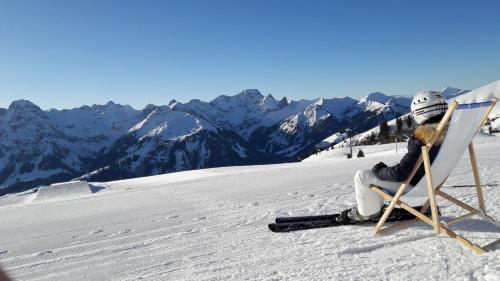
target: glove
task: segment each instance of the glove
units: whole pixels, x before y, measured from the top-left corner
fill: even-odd
[[[387,167],[387,165],[385,163],[381,162],[377,163],[372,169],[372,170],[375,174],[379,174],[377,173],[383,168]]]

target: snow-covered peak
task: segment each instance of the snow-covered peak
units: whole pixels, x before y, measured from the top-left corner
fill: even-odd
[[[243,105],[250,105],[259,104],[264,97],[258,90],[254,89],[248,89],[244,90],[236,95],[232,96],[222,95],[216,98],[209,103],[212,105],[224,109],[230,108],[234,106]]]
[[[35,108],[39,109],[39,107],[35,105],[35,104],[28,100],[20,99],[21,100],[16,100],[11,103],[9,107],[9,109],[13,110],[27,108]]]
[[[151,112],[158,108],[159,108],[159,106],[152,104],[147,104],[142,110],[143,116],[144,118],[148,116]]]
[[[342,98],[336,98],[328,99],[320,98],[315,101],[310,107],[314,107],[318,111],[324,111],[331,114],[338,119],[342,119],[344,114],[355,105],[357,101],[353,99],[348,97]]]
[[[406,96],[392,96],[392,98],[389,102],[389,104],[397,105],[410,108],[412,97]]]
[[[314,100],[310,100],[302,99],[297,101],[293,100],[292,99],[289,103],[289,106],[295,109],[303,110],[304,109],[309,105],[314,102]]]
[[[198,99],[193,99],[186,103],[177,102],[169,106],[172,110],[182,112],[186,112],[204,119],[214,123],[219,123],[220,119],[224,119],[224,115],[215,108],[212,104],[202,101]]]
[[[260,103],[260,104],[264,110],[274,110],[279,108],[279,105],[277,100],[270,94],[269,94],[263,98]]]
[[[108,114],[112,114],[118,111],[126,110],[127,111],[136,111],[130,105],[126,105],[118,104],[112,101],[108,101],[107,103],[103,105],[97,104],[92,105],[90,108],[95,111]]]
[[[278,106],[279,106],[280,109],[286,107],[289,103],[286,97],[283,97],[279,102]]]
[[[60,126],[67,135],[78,137],[89,137],[93,138],[98,137],[100,138],[104,136],[106,139],[105,143],[109,144],[124,134],[135,124],[141,120],[142,114],[140,110],[136,110],[128,105],[117,104],[111,101],[103,105],[95,104],[91,106],[83,106],[79,108],[59,110],[52,109],[46,113],[52,121]]]
[[[28,144],[34,147],[43,145],[39,142],[46,136],[60,136],[61,133],[56,125],[52,123],[45,113],[37,106],[31,102],[26,100],[18,100],[11,103],[11,104],[0,120],[0,147],[5,146],[13,146],[17,149],[29,150]]]
[[[8,109],[12,114],[17,115],[18,115],[25,118],[29,116],[30,115],[34,115],[42,118],[46,118],[46,117],[43,111],[36,105],[30,101],[28,100],[20,99],[22,100],[17,100],[12,102],[9,107]]]
[[[177,101],[174,99],[172,99],[168,104],[169,107],[172,108],[177,104]]]
[[[392,109],[399,112],[404,113],[408,111],[410,106],[411,100],[413,98],[406,96],[389,96],[379,92],[374,92],[359,100],[357,104],[357,108],[362,111],[366,111],[377,112],[386,111]]]
[[[188,113],[176,111],[173,110],[167,106],[161,106],[152,111],[147,117],[129,130],[129,133],[133,134],[141,140],[147,137],[158,137],[162,139],[169,140],[178,139],[195,133],[203,129],[208,130],[215,130],[215,128],[210,124]]]
[[[260,92],[259,90],[255,89],[246,89],[244,90],[235,96],[242,97],[249,99],[260,99],[264,97]]]
[[[384,104],[388,102],[388,101],[392,99],[391,97],[384,94],[380,92],[373,92],[364,97],[359,100],[360,103],[365,103],[369,101]]]
[[[26,127],[27,126],[33,127],[28,123],[33,122],[33,123],[48,119],[44,111],[43,111],[36,105],[30,101],[26,100],[17,100],[12,102],[6,112],[8,121],[12,124],[17,123],[15,124],[25,123]]]
[[[446,99],[450,99],[460,94],[463,91],[460,89],[451,87],[447,86],[449,87],[446,87],[440,91],[442,96]]]
[[[324,99],[322,98],[317,98],[317,100],[316,98],[310,106],[319,106],[323,105],[324,101]]]
[[[303,112],[299,113],[299,115],[303,114],[307,120],[309,126],[314,126],[320,121],[332,116],[339,120],[344,119],[346,113],[352,109],[358,101],[348,97],[344,97],[342,98],[335,98],[329,99],[319,98],[313,101]]]
[[[263,104],[264,96],[257,90],[249,89],[233,96],[227,96],[223,95],[216,98],[207,104],[203,106],[205,109],[210,108],[210,112],[206,111],[212,118],[216,118],[216,123],[224,127],[238,130],[237,128],[243,124],[254,124],[261,123],[264,114],[270,110],[267,106],[272,104],[273,98],[268,97],[264,105]]]

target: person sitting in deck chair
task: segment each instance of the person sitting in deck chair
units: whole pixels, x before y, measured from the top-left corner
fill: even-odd
[[[363,221],[376,219],[381,216],[384,202],[383,198],[369,188],[372,183],[390,192],[396,193],[403,181],[407,179],[421,154],[421,147],[426,144],[435,130],[448,108],[448,105],[438,92],[430,91],[424,91],[418,93],[413,99],[411,105],[411,109],[414,119],[418,125],[415,130],[415,134],[408,139],[408,151],[397,165],[388,167],[385,163],[381,162],[377,164],[370,170],[360,170],[355,174],[354,181],[357,205],[350,209],[347,214],[349,219],[359,221]],[[445,135],[441,133],[441,138],[437,140],[432,148],[429,152],[429,157],[431,162],[435,159]],[[425,173],[423,164],[416,173],[410,183],[413,187],[416,185]]]

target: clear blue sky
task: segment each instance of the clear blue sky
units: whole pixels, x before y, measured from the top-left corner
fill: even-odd
[[[182,101],[198,98],[207,101],[221,94],[233,95],[246,88],[258,88],[264,94],[271,93],[276,97],[304,98],[345,96],[360,97],[376,90],[389,94],[412,94],[421,89],[440,89],[447,85],[471,89],[500,79],[500,1],[221,1],[134,1],[0,0],[0,107],[7,107],[11,101],[22,98],[31,100],[43,108],[68,108],[85,104],[104,103],[109,100],[142,108],[146,103],[165,104],[172,98]]]

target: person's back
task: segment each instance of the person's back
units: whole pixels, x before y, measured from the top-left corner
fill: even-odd
[[[413,136],[411,136],[408,142],[408,152],[404,156],[399,163],[393,166],[388,166],[382,162],[378,163],[370,170],[361,170],[357,172],[354,178],[357,206],[352,208],[348,214],[350,219],[359,221],[372,219],[380,216],[383,205],[383,198],[370,189],[370,185],[374,184],[381,187],[390,192],[395,192],[408,177],[416,164],[421,154],[421,147],[427,143],[436,130],[437,125],[442,118],[448,107],[446,101],[436,92],[427,91],[418,93],[412,101],[411,108],[412,113],[415,120],[418,125]],[[442,137],[435,142],[435,144],[428,154],[432,163],[439,151]],[[413,186],[417,184],[424,175],[424,169],[422,165],[409,183]]]

